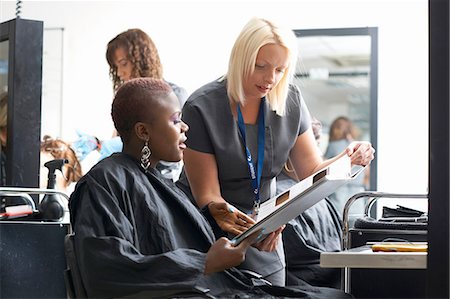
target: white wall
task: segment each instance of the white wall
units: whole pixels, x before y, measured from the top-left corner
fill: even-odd
[[[379,28],[379,82],[378,97],[379,109],[378,132],[379,140],[376,154],[378,158],[378,190],[389,192],[426,193],[428,181],[428,0],[384,0],[324,1],[320,0],[266,1],[233,0],[185,1],[147,1],[143,2],[117,1],[50,1],[26,1],[22,3],[22,18],[44,20],[44,27],[64,27],[64,38],[63,125],[61,137],[67,140],[74,140],[76,128],[88,132],[102,139],[110,137],[113,127],[109,114],[112,97],[112,87],[108,75],[108,68],[105,58],[106,43],[120,32],[136,26],[149,33],[158,47],[165,70],[165,78],[185,87],[190,92],[221,75],[225,72],[231,47],[242,26],[253,16],[261,16],[276,20],[293,29],[374,26]],[[1,0],[0,5],[0,22],[15,18],[15,2]]]

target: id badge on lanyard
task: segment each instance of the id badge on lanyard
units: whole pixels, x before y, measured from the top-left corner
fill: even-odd
[[[249,149],[248,148],[246,142],[246,131],[242,113],[240,109],[240,104],[237,108],[238,116],[238,125],[241,137],[243,141],[245,149],[246,159],[247,162],[251,180],[251,183],[254,195],[253,216],[255,219],[258,214],[260,205],[260,187],[262,171],[264,159],[265,135],[265,128],[264,97],[260,104],[258,119],[258,142],[257,153],[258,159],[256,169]]]

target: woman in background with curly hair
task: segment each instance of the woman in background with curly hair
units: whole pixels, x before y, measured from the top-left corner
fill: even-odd
[[[130,29],[119,34],[109,42],[107,47],[106,58],[110,67],[110,76],[113,82],[114,91],[125,82],[133,78],[146,77],[157,79],[163,79],[163,69],[157,49],[150,36],[140,29]],[[182,107],[186,100],[187,94],[184,88],[180,87],[173,83],[166,81],[174,91]]]
[[[139,29],[130,29],[121,33],[109,42],[106,54],[106,57],[110,67],[110,76],[113,81],[114,89],[115,90],[126,81],[130,80],[131,78],[148,77],[158,79],[162,79],[163,75],[163,71],[158,52],[155,45],[151,39],[146,33]]]
[[[157,49],[149,35],[140,29],[130,29],[119,34],[108,43],[106,54],[106,58],[110,67],[110,76],[113,83],[114,92],[124,83],[131,79],[143,77],[164,80],[163,75],[163,69]],[[182,169],[182,162],[172,163],[161,161],[157,167],[164,176],[175,181],[177,181]],[[173,83],[166,81],[172,89],[177,97],[182,108],[187,98],[187,93],[185,89]],[[117,136],[111,149],[104,148],[101,158],[104,158],[114,152],[120,152],[122,144]]]

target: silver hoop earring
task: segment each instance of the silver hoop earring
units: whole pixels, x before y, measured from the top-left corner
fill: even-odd
[[[148,140],[146,140],[144,145],[141,151],[141,166],[147,174],[147,169],[148,169],[150,165],[150,161],[151,151],[149,147],[148,146]]]

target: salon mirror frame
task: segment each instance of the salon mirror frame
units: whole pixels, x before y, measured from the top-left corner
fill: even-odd
[[[306,37],[339,37],[362,36],[366,36],[370,38],[370,50],[369,87],[369,100],[370,110],[369,115],[370,119],[369,122],[370,126],[369,130],[370,134],[370,141],[375,149],[377,149],[378,140],[377,133],[378,106],[377,102],[378,92],[378,27],[361,27],[359,28],[336,28],[314,29],[301,29],[293,30],[298,39]],[[370,166],[370,175],[369,190],[377,190],[377,157],[376,155]],[[300,55],[299,54],[300,65],[302,60],[301,53],[302,49],[299,47]]]
[[[43,28],[43,22],[39,21],[16,18],[0,24],[0,42],[8,41],[8,76],[7,87],[8,96],[6,164],[6,185],[16,187],[39,187],[39,181],[41,109],[42,81]]]

